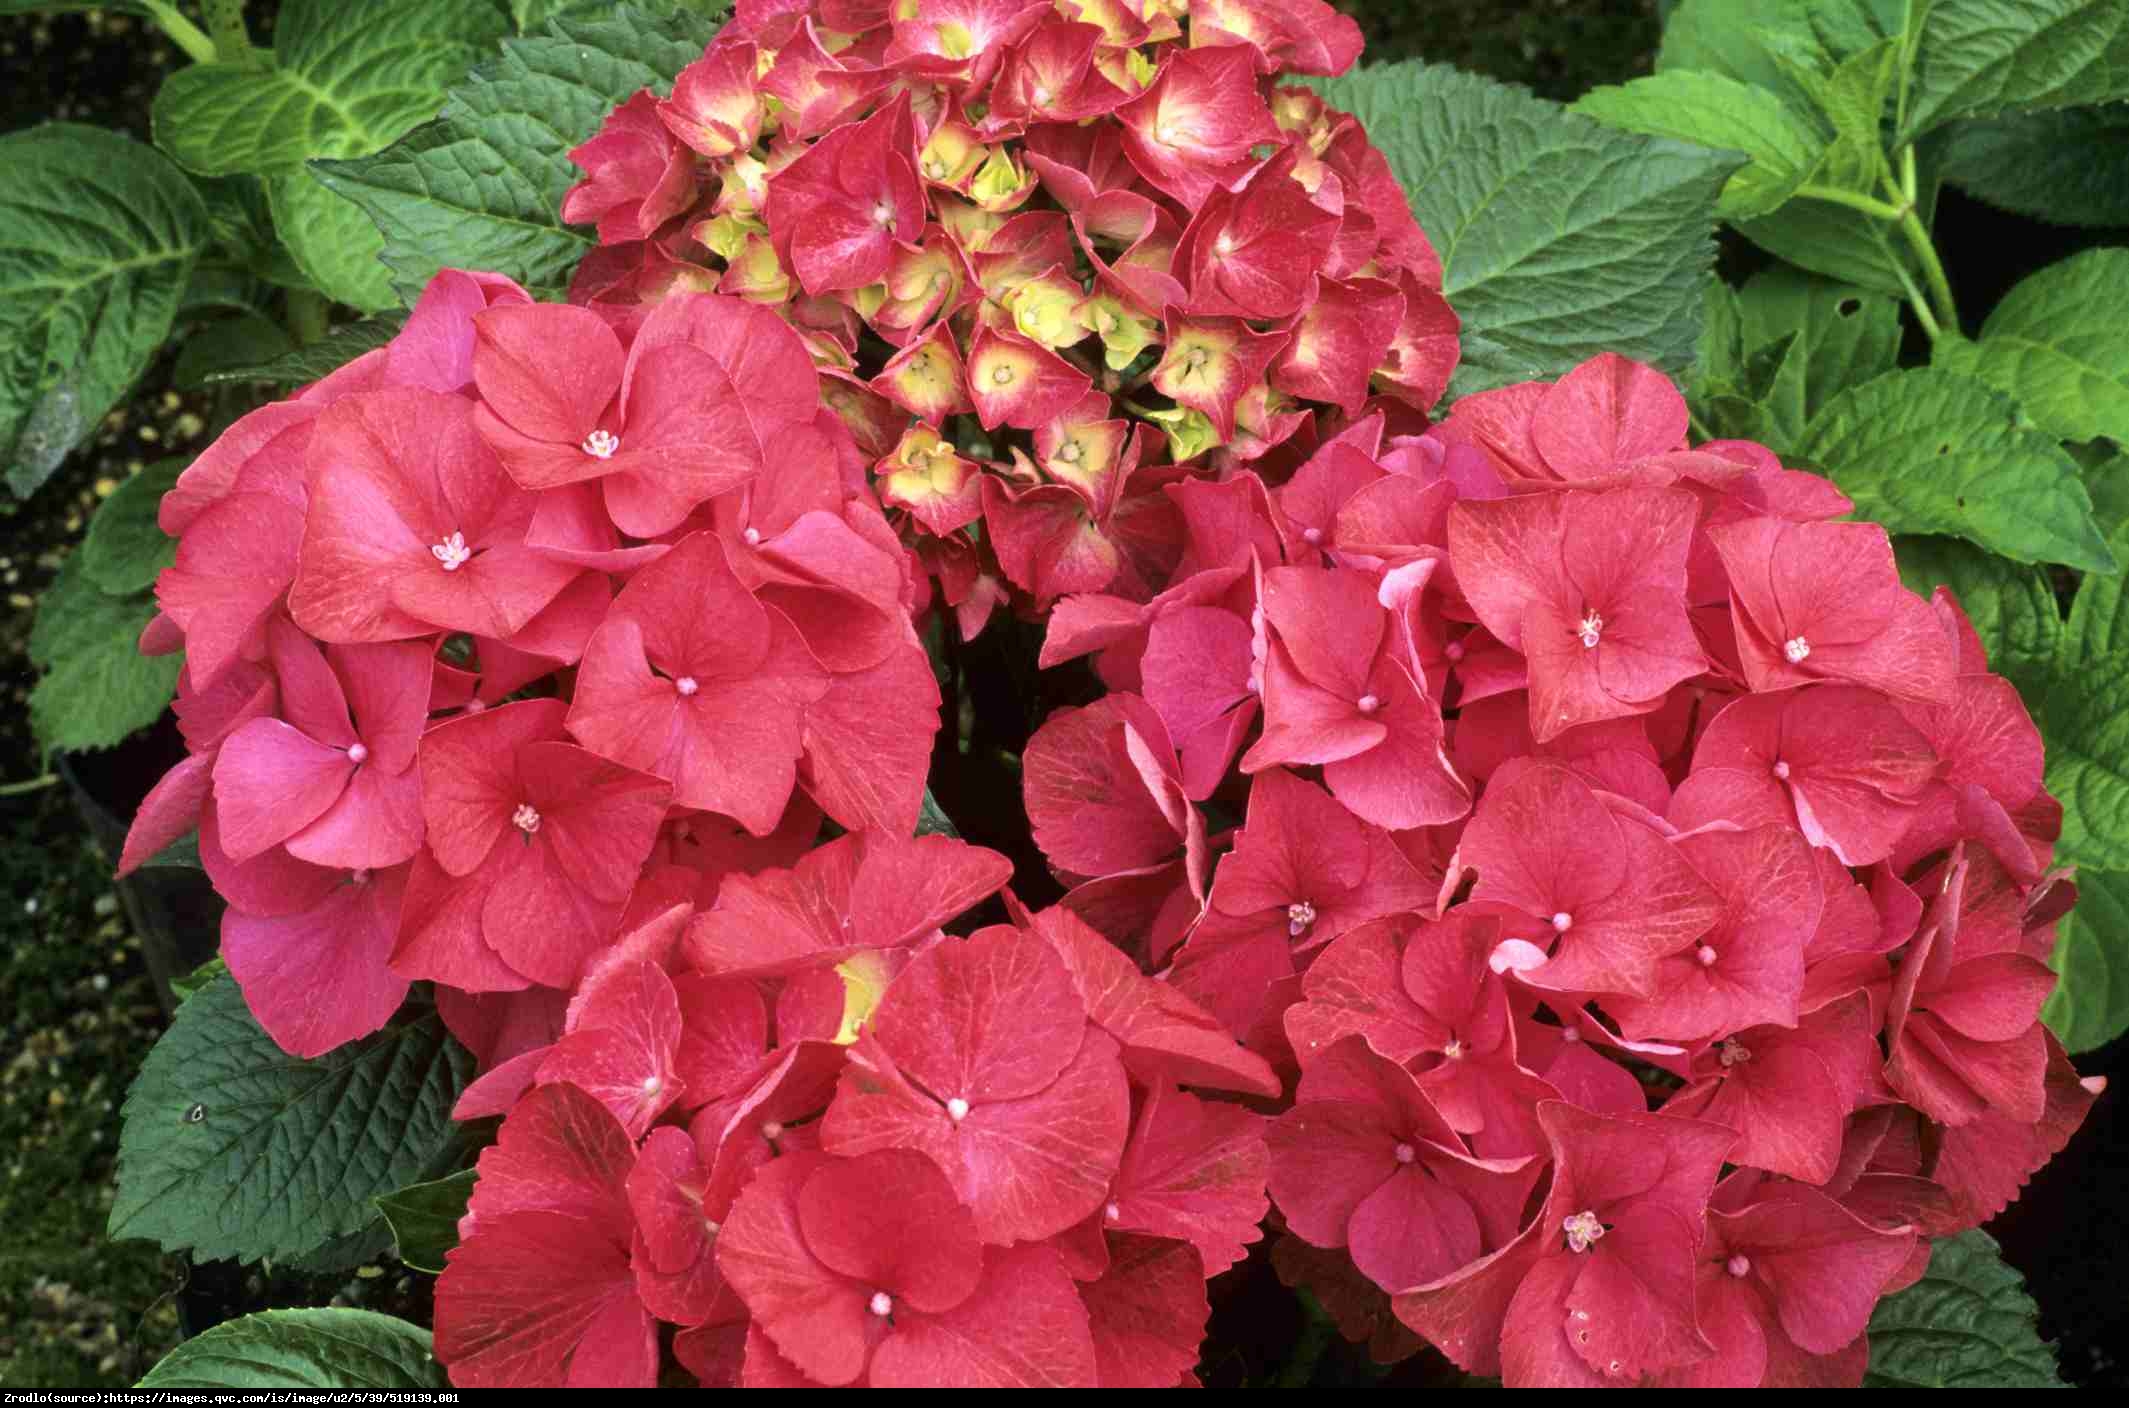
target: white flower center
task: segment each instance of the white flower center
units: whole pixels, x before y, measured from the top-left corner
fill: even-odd
[[[763,1123],[761,1127],[761,1135],[767,1141],[773,1142],[780,1138],[785,1131],[782,1122],[770,1120]]]
[[[1230,255],[1235,247],[1235,242],[1231,234],[1223,233],[1215,240],[1215,250],[1218,255],[1225,256]]]
[[[1307,901],[1301,901],[1288,906],[1289,931],[1290,937],[1298,937],[1305,933],[1316,919],[1317,912],[1313,904]]]
[[[743,540],[750,546],[754,546],[760,543],[762,535],[758,528],[748,526],[742,533]]]
[[[1736,1038],[1732,1037],[1724,1040],[1719,1049],[1719,1060],[1725,1068],[1750,1061],[1753,1054]]]
[[[1812,653],[1809,641],[1801,635],[1786,641],[1783,648],[1786,660],[1792,664],[1800,664]]]
[[[1455,1061],[1463,1059],[1466,1050],[1459,1039],[1451,1038],[1442,1049],[1442,1054],[1447,1060]]]
[[[950,1119],[957,1123],[964,1119],[970,1113],[970,1105],[966,1099],[959,1097],[952,1097],[946,1103],[946,1109]]]
[[[1704,967],[1711,967],[1717,962],[1719,955],[1717,950],[1711,946],[1703,945],[1696,950],[1695,957],[1697,962]]]
[[[642,1084],[642,1089],[645,1094],[657,1094],[662,1087],[662,1082],[657,1075],[646,1077]]]
[[[682,697],[691,697],[699,691],[699,682],[693,676],[681,676],[674,680],[676,690]]]
[[[886,1318],[893,1312],[893,1300],[886,1292],[875,1292],[869,1302],[869,1309],[875,1316]]]
[[[883,200],[875,205],[872,212],[872,220],[878,226],[884,229],[892,230],[895,224],[896,212],[891,204]]]
[[[513,824],[528,835],[537,832],[542,820],[540,813],[529,803],[522,803],[514,811],[511,819]]]
[[[366,868],[360,868],[350,872],[349,883],[358,886],[366,884],[371,880],[371,871]]]
[[[1374,694],[1362,695],[1355,705],[1361,713],[1369,716],[1381,708],[1381,700]]]
[[[350,762],[358,765],[366,761],[369,756],[369,751],[365,745],[358,741],[348,748],[347,753]]]
[[[586,455],[602,460],[610,459],[618,450],[620,442],[617,436],[603,428],[594,431],[582,442],[581,449]]]
[[[1563,910],[1554,914],[1551,918],[1550,922],[1555,931],[1561,933],[1567,932],[1572,927],[1573,921],[1572,916]]]
[[[1113,1201],[1106,1204],[1104,1214],[1106,1220],[1112,1222],[1120,1221],[1121,1217],[1120,1205]]]
[[[1786,781],[1791,775],[1790,765],[1783,761],[1776,761],[1771,770],[1777,779]]]
[[[1047,106],[1053,99],[1054,95],[1051,89],[1046,85],[1038,84],[1033,89],[1033,98],[1036,105],[1041,106]]]
[[[991,379],[995,385],[1003,386],[1009,384],[1013,379],[1013,372],[1009,367],[999,366],[993,371]]]
[[[1305,542],[1312,546],[1319,545],[1322,539],[1322,532],[1318,527],[1311,526],[1303,529],[1302,536]]]
[[[455,531],[440,542],[430,547],[430,551],[445,571],[456,571],[471,559],[472,553],[467,546],[462,531]]]
[[[1587,1252],[1593,1244],[1605,1235],[1605,1230],[1594,1211],[1582,1211],[1563,1220],[1563,1229],[1566,1235],[1568,1248],[1577,1253]]]
[[[1393,1156],[1399,1165],[1410,1165],[1416,1158],[1416,1150],[1410,1143],[1400,1142],[1393,1148]]]
[[[1726,1269],[1729,1275],[1736,1278],[1742,1278],[1750,1272],[1751,1264],[1749,1258],[1741,1254],[1737,1254],[1730,1257],[1726,1263]]]
[[[1575,633],[1585,649],[1595,648],[1599,643],[1604,622],[1600,614],[1591,609],[1577,625]]]

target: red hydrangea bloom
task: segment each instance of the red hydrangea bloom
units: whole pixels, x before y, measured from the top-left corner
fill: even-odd
[[[481,1156],[474,1195],[437,1287],[435,1325],[438,1356],[451,1365],[454,1382],[465,1386],[516,1387],[547,1385],[649,1387],[657,1375],[656,1327],[640,1298],[630,1266],[631,1217],[626,1185],[637,1154],[621,1124],[597,1100],[569,1085],[553,1085],[533,1092],[510,1113],[497,1143]]]
[[[696,532],[632,579],[587,647],[567,727],[585,746],[670,781],[677,804],[733,815],[758,836],[774,829],[795,786],[806,708],[826,694],[827,676],[784,614],[755,600],[734,573],[718,536]]]
[[[887,1147],[920,1149],[945,1169],[955,1189],[973,1211],[982,1240],[997,1244],[1049,1238],[1100,1207],[1122,1155],[1129,1116],[1128,1086],[1115,1039],[1090,1025],[1069,974],[1046,942],[1016,929],[991,927],[966,940],[947,939],[918,955],[882,996],[822,1127],[825,1148],[849,1156]]]
[[[1093,1386],[1094,1352],[1085,1310],[1057,1253],[1042,1247],[985,1249],[969,1213],[933,1162],[908,1150],[884,1149],[849,1158],[803,1153],[766,1164],[735,1203],[718,1237],[719,1267],[779,1355],[806,1378],[823,1385],[1014,1387]]]
[[[1536,1219],[1510,1245],[1451,1276],[1398,1294],[1398,1314],[1471,1372],[1499,1372],[1510,1387],[1577,1387],[1640,1379],[1712,1357],[1713,1347],[1698,1328],[1694,1273],[1707,1205],[1721,1161],[1734,1136],[1721,1127],[1664,1115],[1597,1116],[1554,1101],[1537,1107],[1554,1158],[1552,1190]]]
[[[649,853],[671,791],[660,779],[620,765],[563,740],[560,702],[533,699],[453,720],[424,739],[422,809],[428,820],[429,850],[418,863],[411,887],[423,902],[410,906],[394,961],[400,971],[474,990],[521,987],[532,981],[569,988],[588,961],[615,934],[635,873]]]

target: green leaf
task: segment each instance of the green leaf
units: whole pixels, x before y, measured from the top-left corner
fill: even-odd
[[[206,323],[186,337],[181,345],[171,373],[172,386],[183,390],[203,386],[217,373],[250,366],[275,359],[294,350],[294,341],[280,324],[260,313],[244,313]]]
[[[1816,59],[1825,67],[1901,30],[1903,0],[1683,0],[1666,24],[1656,66],[1659,73],[1683,69],[1716,72],[1777,93],[1789,91],[1796,64]]]
[[[153,116],[157,143],[189,169],[210,176],[251,175],[266,179],[275,229],[314,285],[338,300],[363,309],[385,308],[395,301],[388,277],[375,260],[381,244],[361,213],[318,185],[302,166],[311,157],[356,157],[379,151],[441,108],[447,86],[464,75],[508,29],[507,18],[495,0],[372,0],[359,6],[336,0],[290,0],[278,12],[272,64],[197,64],[170,75],[157,94]]]
[[[2119,104],[1958,123],[1950,129],[1945,176],[1972,196],[2007,210],[2055,225],[2110,227],[2129,225],[2129,105]]]
[[[2092,249],[2042,269],[2013,287],[1987,318],[1979,341],[1946,338],[1935,344],[1935,364],[1985,381],[2010,397],[2042,428],[2062,440],[2083,441],[2104,437],[2129,442],[2129,249]]]
[[[500,8],[486,0],[368,0],[357,6],[341,0],[286,0],[278,12],[272,65],[197,64],[169,75],[155,96],[153,122],[157,144],[183,165],[203,175],[242,173],[264,176],[295,174],[307,158],[318,155],[352,156],[380,150],[415,124],[434,116],[447,86],[461,77],[508,28]]]
[[[1577,101],[1570,110],[1624,130],[1675,139],[1703,147],[1744,153],[1751,162],[1730,178],[1722,193],[1717,212],[1728,220],[1767,214],[1784,205],[1809,178],[1826,150],[1826,140],[1791,112],[1775,94],[1718,74],[1677,70],[1597,89]]]
[[[190,456],[177,456],[153,463],[123,482],[92,516],[80,553],[83,571],[102,592],[122,596],[147,589],[174,559],[175,541],[165,536],[156,521],[160,502],[190,462]]]
[[[2053,659],[2065,635],[2062,615],[2044,569],[2012,562],[1953,537],[1901,536],[1894,539],[1895,556],[1903,581],[1911,589],[1927,598],[1939,584],[1951,588],[1985,647],[1993,670],[2005,674]],[[2094,582],[2119,580],[2115,578],[2092,578]]]
[[[1819,278],[1795,269],[1774,268],[1749,280],[1738,295],[1743,346],[1756,350],[1792,334],[1797,339],[1768,389],[1767,404],[1776,440],[1767,442],[1778,451],[1788,451],[1801,442],[1807,425],[1841,392],[1895,368],[1902,337],[1898,302],[1872,291]]]
[[[205,868],[200,856],[197,831],[191,831],[173,841],[141,863],[141,868],[174,868],[198,870]]]
[[[2042,1011],[2042,1019],[2073,1055],[2100,1047],[2129,1031],[2129,872],[2082,869],[2077,873],[2078,901],[2074,909],[2058,921],[2055,946],[2048,960],[2060,978]]]
[[[159,718],[173,697],[183,656],[146,657],[137,650],[139,635],[157,611],[152,599],[144,594],[117,596],[101,591],[85,569],[83,552],[71,555],[41,598],[27,649],[33,664],[44,672],[29,695],[31,729],[46,753],[95,750],[110,747]]]
[[[2065,659],[2073,663],[2118,651],[2129,652],[2129,613],[2123,613],[2124,573],[2107,577],[2089,576],[2082,580],[2072,601],[2067,630],[2062,648]],[[2096,517],[2118,557],[2129,554],[2129,457],[2119,456],[2105,464],[2086,471],[2086,481],[2094,497]]]
[[[311,172],[301,171],[267,180],[267,188],[277,229],[305,232],[301,238],[291,237],[286,250],[307,285],[327,294],[331,299],[370,314],[396,307],[401,302],[388,269],[381,261],[384,241],[362,209],[331,191]]]
[[[373,1198],[438,1173],[456,1152],[449,1110],[471,1075],[472,1059],[448,1037],[434,1012],[401,1022],[310,1062],[287,1056],[258,1025],[235,982],[220,977],[189,999],[150,1053],[125,1102],[111,1236],[154,1239],[167,1250],[190,1248],[196,1258],[294,1259],[362,1229],[378,1216]]]
[[[1704,285],[1714,252],[1710,226],[1718,193],[1742,161],[1734,155],[1606,128],[1528,93],[1443,67],[1392,63],[1313,83],[1329,104],[1357,114],[1400,178],[1422,227],[1444,260],[1446,296],[1463,320],[1463,357],[1451,389],[1457,396],[1532,378],[1557,377],[1600,351],[1611,350],[1674,372],[1690,364],[1698,341]]]
[[[2094,104],[2129,97],[2129,9],[2118,0],[1935,0],[1918,8],[1921,24],[1903,141],[1952,119]]]
[[[1998,1244],[1978,1228],[1934,1243],[1928,1269],[1917,1283],[1879,1302],[1868,1326],[1870,1357],[1865,1387],[1918,1387],[2059,1388],[2054,1347],[2038,1338],[2038,1311],[2017,1272],[2003,1262]]]
[[[9,487],[20,497],[35,490],[118,402],[168,335],[197,258],[209,237],[205,206],[183,173],[155,151],[116,133],[74,124],[51,124],[0,138],[0,294],[0,459]]]
[[[430,1332],[394,1317],[355,1308],[269,1310],[219,1324],[174,1349],[138,1383],[141,1389],[319,1389],[448,1390],[450,1385],[442,1366],[434,1359]]]
[[[221,957],[217,956],[208,960],[186,975],[172,980],[170,985],[173,995],[181,1002],[193,996],[217,978],[228,975],[227,964]],[[192,833],[195,839],[195,854],[196,850],[196,833]]]
[[[318,341],[261,364],[228,369],[208,374],[207,383],[260,382],[283,386],[299,386],[322,379],[361,355],[386,345],[406,323],[406,313],[388,313],[335,328]]]
[[[393,1233],[400,1260],[409,1267],[433,1274],[442,1274],[445,1255],[459,1243],[458,1224],[466,1210],[478,1172],[468,1168],[441,1179],[411,1185],[376,1198],[377,1205]]]
[[[2054,439],[2019,424],[2013,403],[1978,381],[1936,368],[1893,371],[1840,394],[1815,418],[1797,454],[1824,469],[1856,503],[1857,517],[1882,523],[1893,532],[1950,534],[2023,562],[2053,562],[2106,573],[2118,566],[2093,517],[2092,504],[2074,463]]]
[[[594,245],[591,233],[561,225],[559,211],[563,195],[582,175],[566,154],[596,131],[608,112],[643,87],[668,92],[673,75],[700,55],[717,26],[691,14],[658,17],[624,5],[599,18],[554,20],[555,34],[505,40],[500,57],[482,65],[452,93],[444,114],[375,156],[315,163],[311,168],[326,186],[364,208],[383,235],[383,257],[403,292],[416,290],[441,267],[464,267],[504,273],[544,295],[562,294],[578,260]]]
[[[2063,832],[2056,851],[2056,860],[2129,871],[2129,710],[2122,709],[2122,700],[2129,697],[2129,651],[2078,658],[2067,649],[2049,665],[2020,673],[2020,689],[2046,740],[2046,786],[2064,808]]]

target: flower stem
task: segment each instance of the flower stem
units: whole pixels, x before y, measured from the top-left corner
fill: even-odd
[[[39,776],[21,781],[0,785],[0,797],[10,797],[29,794],[45,789],[55,784],[59,779],[55,773],[46,773]]]
[[[1960,326],[1956,303],[1945,271],[1928,234],[1911,205],[1900,220],[1900,230],[1921,264],[1926,277],[1937,316],[1943,327],[1956,333]],[[1938,335],[1933,331],[1933,339]]]
[[[1882,221],[1896,222],[1902,219],[1904,213],[1901,207],[1877,200],[1869,196],[1839,188],[1805,185],[1797,190],[1798,197],[1817,200],[1850,208]]]
[[[219,54],[213,40],[183,16],[174,5],[163,0],[143,0],[144,7],[156,24],[195,63],[213,63]]]

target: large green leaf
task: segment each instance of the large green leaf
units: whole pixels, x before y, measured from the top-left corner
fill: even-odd
[[[400,1260],[409,1267],[433,1274],[442,1273],[446,1254],[459,1243],[458,1224],[465,1213],[477,1178],[476,1170],[466,1169],[443,1178],[411,1185],[377,1197],[377,1206],[391,1229]]]
[[[499,57],[481,66],[452,93],[444,114],[376,155],[313,164],[319,180],[366,210],[383,235],[383,259],[403,291],[413,292],[441,267],[474,268],[505,273],[543,294],[561,294],[578,260],[593,246],[592,234],[560,223],[561,198],[582,174],[566,153],[592,135],[610,110],[644,87],[665,91],[680,68],[699,57],[717,26],[692,12],[660,17],[623,5],[600,18],[555,18],[552,34],[507,40]]]
[[[286,0],[276,21],[273,65],[199,64],[171,74],[156,95],[153,116],[157,144],[182,164],[204,175],[248,174],[267,176],[299,173],[305,160],[318,155],[351,156],[380,150],[417,123],[434,116],[449,85],[462,77],[509,28],[496,0]]]
[[[125,1102],[111,1235],[153,1239],[168,1249],[190,1248],[197,1258],[294,1259],[363,1229],[379,1216],[373,1199],[442,1171],[455,1150],[450,1108],[471,1076],[472,1060],[446,1033],[433,1012],[407,1020],[310,1062],[287,1056],[257,1024],[235,982],[223,976],[184,1002],[171,1026],[150,1053]]]
[[[2053,224],[2101,227],[2129,226],[2129,105],[2118,104],[1959,123],[1950,128],[1945,177],[1975,197],[2013,212]]]
[[[1600,351],[1613,350],[1675,372],[1691,363],[1699,334],[1703,285],[1714,254],[1710,228],[1719,191],[1743,160],[1739,156],[1607,128],[1528,93],[1443,67],[1393,63],[1314,83],[1328,103],[1359,116],[1403,183],[1417,217],[1444,261],[1446,294],[1463,321],[1463,357],[1451,390],[1458,395],[1534,378],[1556,377]]]
[[[1807,425],[1842,391],[1895,368],[1901,337],[1899,303],[1881,294],[1813,276],[1798,270],[1776,267],[1750,279],[1737,294],[1743,347],[1756,351],[1789,336],[1794,338],[1766,394],[1772,448],[1788,452],[1801,442]]]
[[[1933,0],[1915,7],[1921,23],[1903,138],[1911,138],[1951,119],[2093,104],[2129,97],[2129,8],[2119,0]]]
[[[2129,652],[2129,613],[2123,612],[2124,574],[2107,577],[2089,576],[2080,583],[2073,599],[2061,651],[2070,664],[2117,652]],[[2118,457],[2086,471],[2085,479],[2094,499],[2096,517],[2119,558],[2129,553],[2129,457]]]
[[[2011,561],[1953,537],[1901,536],[1894,540],[1895,555],[1903,581],[1916,592],[1927,597],[1939,584],[1954,592],[1987,651],[1992,670],[2006,675],[2053,660],[2065,634],[2062,616],[2044,569]],[[2091,578],[2092,583],[2120,581],[2116,578]]]
[[[2072,1054],[2096,1049],[2129,1031],[2129,873],[2086,868],[2077,873],[2078,901],[2074,909],[2058,922],[2056,944],[2049,961],[2060,977],[2042,1013],[2043,1020]]]
[[[1825,67],[1900,31],[1905,0],[1682,0],[1667,21],[1657,62],[1657,71],[1700,70],[1723,74],[1761,88],[1797,96],[1792,84],[1798,66],[1815,62]]]
[[[335,328],[317,341],[260,364],[229,368],[208,374],[208,383],[254,382],[285,386],[299,386],[324,378],[361,355],[386,345],[406,323],[406,313],[387,313]]]
[[[153,113],[157,143],[187,167],[206,175],[252,175],[265,180],[277,231],[309,281],[339,301],[367,310],[390,306],[395,300],[388,276],[376,260],[382,244],[362,213],[322,187],[302,166],[312,156],[356,157],[380,150],[441,108],[447,86],[462,77],[508,29],[508,18],[498,0],[380,0],[353,6],[341,0],[288,0],[278,16],[271,64],[198,64],[170,76],[158,93]]]
[[[29,698],[30,725],[40,744],[48,752],[108,749],[159,718],[173,697],[182,656],[146,657],[137,650],[138,636],[155,614],[155,604],[147,594],[115,595],[102,591],[86,569],[85,551],[71,555],[40,600],[27,650],[33,665],[43,672]]]
[[[353,306],[374,310],[397,301],[378,259],[379,243],[365,216],[319,186],[301,162],[316,155],[352,156],[379,149],[440,107],[447,84],[462,76],[508,26],[496,0],[384,0],[361,8],[323,0],[305,0],[282,11],[272,63],[198,65],[172,76],[158,94],[155,115],[157,141],[194,170],[260,182],[281,240],[279,280],[296,279]]]
[[[174,558],[175,542],[162,533],[157,520],[160,501],[189,463],[189,457],[179,456],[155,462],[127,480],[99,507],[90,522],[80,553],[82,570],[101,591],[122,596],[145,590]]]
[[[2115,651],[2081,658],[2066,648],[2052,663],[2019,674],[2021,689],[2047,743],[2046,784],[2064,809],[2063,832],[2055,854],[2059,860],[2113,870],[2129,870],[2129,710],[2122,707],[2129,694],[2129,652]]]
[[[123,396],[168,334],[209,231],[205,205],[184,175],[156,152],[117,133],[75,124],[52,124],[0,138],[0,361],[0,465],[13,492],[25,496],[38,487]]]
[[[2048,435],[2021,425],[2011,402],[1981,382],[1938,369],[1921,368],[1891,372],[1840,394],[1815,418],[1798,452],[1801,458],[1825,469],[1855,502],[1858,515],[1898,532],[1956,535],[2018,561],[2059,563],[2109,573],[2118,566],[2098,526],[2076,464]]]
[[[2093,249],[2040,270],[2014,287],[1988,316],[1978,342],[1947,338],[1937,342],[1934,359],[1939,366],[1981,379],[2011,397],[2036,424],[2061,440],[2084,441],[2105,437],[2129,443],[2129,249]]]
[[[174,1349],[138,1383],[141,1389],[254,1389],[299,1388],[330,1390],[372,1389],[437,1391],[450,1388],[448,1377],[433,1355],[430,1332],[392,1316],[347,1307],[264,1311],[219,1324]]]
[[[1935,1241],[1928,1268],[1917,1283],[1878,1302],[1868,1328],[1870,1358],[1865,1387],[1924,1388],[2059,1388],[2054,1347],[2038,1338],[2038,1311],[2017,1272],[2003,1262],[1997,1242],[1978,1229]]]
[[[1811,176],[1826,148],[1826,140],[1798,117],[1774,94],[1717,73],[1677,70],[1596,89],[1576,102],[1571,110],[1617,128],[1745,154],[1751,161],[1728,180],[1718,206],[1718,214],[1733,219],[1769,214],[1783,205]]]

